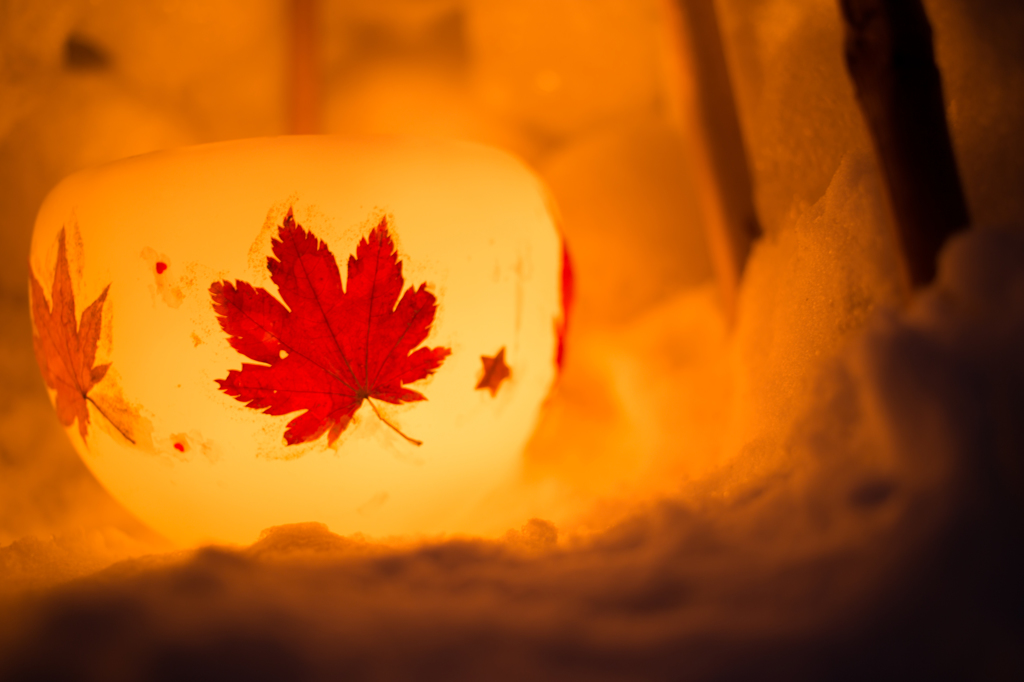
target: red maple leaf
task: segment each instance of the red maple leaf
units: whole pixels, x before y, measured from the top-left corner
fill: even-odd
[[[410,442],[420,445],[384,418],[373,399],[395,404],[425,400],[422,394],[403,386],[425,378],[438,369],[451,350],[445,347],[415,349],[426,339],[435,318],[436,298],[422,285],[405,290],[401,265],[385,219],[359,242],[355,256],[348,259],[347,287],[343,288],[337,263],[327,245],[295,222],[290,209],[272,246],[274,257],[268,258],[268,268],[284,305],[267,290],[242,281],[217,281],[210,286],[214,310],[234,349],[260,364],[243,364],[242,370],[232,370],[218,384],[225,393],[267,414],[280,415],[305,410],[289,423],[284,437],[288,445],[312,441],[327,432],[330,445],[339,437],[365,399],[380,419]]]
[[[77,419],[80,433],[84,441],[87,435],[89,422],[88,402],[103,414],[99,407],[87,394],[105,375],[111,364],[94,366],[97,345],[101,331],[102,309],[110,285],[83,311],[80,322],[76,319],[75,304],[66,251],[65,233],[62,228],[58,238],[58,251],[52,290],[52,308],[34,272],[30,272],[30,285],[34,348],[46,385],[56,391],[55,407],[60,421],[64,426],[69,426]]]

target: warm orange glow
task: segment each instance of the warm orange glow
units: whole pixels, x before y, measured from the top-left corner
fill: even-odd
[[[461,530],[469,525],[477,502],[516,471],[521,451],[555,375],[556,323],[560,316],[561,243],[539,180],[505,153],[469,144],[300,137],[229,142],[138,157],[72,175],[51,192],[38,215],[29,265],[51,302],[60,231],[64,228],[76,316],[108,286],[95,362],[111,367],[89,392],[89,431],[83,441],[78,422],[67,426],[69,437],[97,478],[124,504],[154,528],[182,544],[210,540],[250,542],[267,526],[320,519],[338,533],[402,534]],[[298,222],[328,244],[345,280],[345,262],[360,240],[386,216],[404,269],[405,287],[425,283],[438,302],[438,312],[424,345],[449,347],[452,353],[434,375],[410,385],[427,400],[396,405],[364,402],[333,448],[326,438],[290,446],[281,437],[296,413],[270,417],[222,393],[215,381],[253,361],[232,348],[214,313],[208,288],[216,281],[246,281],[281,298],[266,266],[272,243],[290,207]],[[485,382],[483,359],[503,353],[509,376]],[[402,439],[382,418],[423,442],[420,448]]]

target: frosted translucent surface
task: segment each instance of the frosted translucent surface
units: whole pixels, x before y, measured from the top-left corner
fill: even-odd
[[[221,143],[138,157],[70,176],[51,193],[39,213],[32,242],[30,266],[50,297],[58,232],[65,227],[77,315],[110,284],[96,363],[112,362],[111,369],[89,396],[116,400],[118,391],[136,413],[137,446],[131,445],[95,410],[86,443],[72,425],[67,432],[94,474],[115,496],[150,525],[177,541],[251,541],[263,527],[318,519],[335,531],[391,534],[458,530],[478,499],[511,475],[555,374],[556,325],[560,317],[561,245],[538,180],[517,161],[504,153],[468,144],[296,137]],[[299,223],[328,244],[345,279],[346,263],[359,241],[386,215],[395,238],[407,288],[424,283],[438,298],[438,313],[425,346],[447,346],[453,351],[433,377],[409,386],[428,399],[398,406],[378,403],[387,418],[424,444],[419,448],[401,439],[364,404],[333,449],[324,436],[315,442],[286,447],[282,437],[287,423],[299,413],[270,417],[225,395],[215,382],[250,360],[231,348],[214,315],[208,289],[215,280],[243,280],[279,295],[266,267],[271,241],[290,207]],[[512,373],[495,394],[475,388],[482,374],[481,356],[492,356],[502,348]]]

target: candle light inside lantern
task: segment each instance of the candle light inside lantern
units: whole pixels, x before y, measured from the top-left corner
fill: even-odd
[[[398,533],[456,531],[471,518],[476,502],[512,474],[555,374],[562,319],[562,245],[540,182],[520,163],[502,152],[463,143],[297,137],[223,143],[137,157],[72,175],[51,192],[38,215],[30,257],[33,316],[38,356],[57,411],[78,451],[103,485],[146,522],[176,541],[249,541],[271,524],[317,520],[337,532]]]

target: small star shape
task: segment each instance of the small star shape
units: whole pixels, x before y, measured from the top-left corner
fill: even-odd
[[[481,356],[481,360],[483,365],[483,375],[476,387],[477,390],[486,389],[490,390],[492,397],[496,395],[498,389],[502,382],[510,377],[510,370],[505,361],[505,349],[503,346],[494,357]]]

